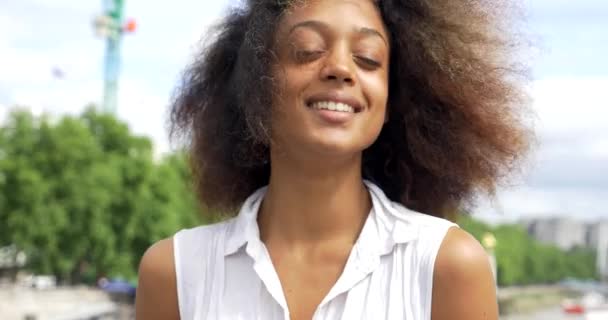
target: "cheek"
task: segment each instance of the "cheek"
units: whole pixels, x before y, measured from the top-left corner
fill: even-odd
[[[369,120],[367,123],[367,134],[371,141],[367,141],[371,144],[376,140],[385,123],[387,112],[388,90],[387,78],[383,76],[376,76],[372,77],[362,78],[362,84],[365,89],[365,94],[371,107]]]
[[[285,136],[291,135],[292,129],[301,125],[298,108],[301,94],[306,83],[301,72],[294,72],[294,70],[286,67],[278,67],[273,71],[274,77],[274,91],[271,108],[271,135],[275,142],[285,139]]]
[[[304,90],[307,83],[310,82],[310,75],[301,70],[294,70],[294,68],[285,67],[278,69],[274,72],[275,90],[273,101],[273,108],[278,109],[285,109],[293,106]]]
[[[371,110],[375,113],[385,113],[388,99],[388,79],[383,75],[377,75],[369,77],[362,77],[361,79],[365,92],[366,97],[374,110]]]

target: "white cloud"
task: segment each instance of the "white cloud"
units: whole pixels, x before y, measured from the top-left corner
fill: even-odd
[[[63,47],[55,48],[45,51],[34,50],[26,48],[15,48],[8,47],[0,51],[0,70],[2,70],[2,75],[0,75],[0,85],[11,88],[18,88],[26,86],[48,86],[57,81],[68,81],[79,82],[87,79],[101,77],[101,66],[99,63],[102,58],[101,46],[91,43],[84,43],[84,45],[72,45]],[[63,72],[63,77],[53,77],[54,68]]]
[[[561,31],[546,39],[552,55],[546,58],[545,68],[560,76],[543,77],[533,84],[534,105],[541,142],[537,155],[537,163],[520,187],[501,191],[498,201],[507,218],[528,214],[576,214],[591,216],[608,212],[608,192],[597,183],[608,180],[608,170],[603,163],[608,161],[608,74],[591,77],[584,75],[572,77],[569,70],[593,70],[586,67],[603,63],[596,54],[583,55],[602,45],[585,42],[589,46],[564,46],[565,41],[582,41],[581,35]],[[101,2],[62,0],[25,0],[4,2],[0,14],[0,30],[11,30],[0,34],[0,85],[2,92],[0,99],[0,120],[6,116],[6,107],[19,103],[53,114],[78,114],[87,103],[100,101],[102,93],[102,65],[104,53],[104,42],[94,37],[91,22],[94,15],[100,13]],[[227,1],[205,1],[175,0],[171,3],[155,1],[128,0],[125,15],[137,19],[138,29],[135,34],[126,36],[122,44],[122,76],[120,80],[118,116],[128,122],[134,132],[152,137],[159,152],[169,151],[165,125],[170,93],[177,82],[179,72],[189,63],[199,40],[207,28],[226,7]],[[530,0],[533,9],[542,15],[542,23],[546,30],[567,30],[573,25],[565,23],[570,12],[558,10],[557,0]],[[607,4],[602,0],[573,2],[568,0],[559,0],[560,5],[581,6],[579,12]],[[501,219],[493,212],[498,211],[485,203],[477,212],[490,219]],[[52,68],[60,68],[66,75],[60,79],[52,76]],[[579,30],[584,24],[577,20]]]
[[[4,123],[5,120],[7,116],[8,110],[8,106],[3,106],[5,105],[0,104],[0,124]]]
[[[38,8],[42,10],[59,10],[63,11],[67,10],[71,11],[81,11],[86,12],[93,8],[101,7],[101,1],[96,2],[95,1],[93,5],[91,1],[84,1],[62,0],[21,0],[23,6],[27,5]]]
[[[0,43],[6,43],[11,42],[20,37],[25,33],[26,33],[28,28],[24,21],[20,20],[4,11],[0,11],[0,30],[10,30],[10,32],[0,32]]]
[[[526,0],[526,7],[532,10],[536,15],[554,18],[568,19],[574,19],[589,20],[595,18],[605,17],[608,10],[608,3],[603,0],[581,0],[577,1],[565,0]]]
[[[77,114],[88,104],[97,101],[101,95],[101,81],[96,81],[92,80],[84,82],[50,82],[47,86],[43,87],[36,86],[17,88],[13,91],[12,102],[15,104],[38,108],[42,108],[45,112],[62,114],[63,113]]]
[[[120,108],[118,111],[118,117],[128,122],[134,133],[150,137],[155,142],[155,152],[162,153],[169,151],[169,146],[165,124],[167,111],[168,95],[164,93],[159,93],[151,91],[135,79],[123,79],[119,93],[119,100],[121,105],[130,106],[127,108]]]
[[[532,92],[534,99],[534,109],[537,113],[540,144],[530,171],[523,182],[518,186],[500,191],[495,207],[486,201],[475,211],[479,216],[491,221],[511,220],[526,215],[571,215],[589,218],[608,215],[608,90],[608,77],[557,77],[541,79],[535,82]]]
[[[481,204],[475,211],[475,216],[483,219],[489,222],[495,223],[512,222],[527,217],[571,216],[583,220],[594,221],[608,216],[608,189],[599,190],[559,189],[536,188],[528,187],[522,187],[515,190],[505,190],[498,195],[498,200],[493,203],[486,201]]]
[[[583,134],[591,132],[604,133],[608,132],[608,80],[608,75],[604,77],[554,77],[542,79],[535,82],[533,92],[535,101],[534,107],[539,116],[539,129],[541,134],[548,135],[558,134],[567,132],[573,134]]]
[[[588,150],[589,154],[595,157],[607,159],[608,162],[608,135],[605,135],[605,136],[597,141],[592,142],[590,145]]]
[[[22,104],[39,111],[55,114],[77,114],[89,103],[101,101],[105,42],[95,37],[91,24],[93,17],[101,12],[101,3],[82,1],[76,3],[70,0],[25,0],[4,5],[0,17],[0,30],[12,30],[0,34],[0,85],[3,90],[2,103],[8,105]],[[177,0],[170,3],[134,0],[126,2],[125,16],[135,18],[139,27],[134,35],[125,35],[122,44],[122,55],[118,117],[127,121],[136,133],[152,137],[159,152],[169,151],[166,135],[166,110],[170,95],[181,71],[191,59],[198,41],[210,23],[216,19],[225,5],[222,1],[199,1]],[[63,75],[59,78],[53,75],[54,68],[60,70]]]

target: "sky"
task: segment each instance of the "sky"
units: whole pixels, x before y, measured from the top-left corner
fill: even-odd
[[[536,47],[533,62],[533,81],[530,90],[533,99],[534,125],[540,140],[524,172],[509,186],[501,189],[495,199],[481,201],[474,214],[490,222],[512,221],[521,218],[543,216],[570,216],[589,221],[608,218],[608,61],[608,0],[526,0],[527,29]],[[92,25],[93,18],[101,13],[102,1],[44,0],[0,0],[0,116],[0,121],[11,107],[18,105],[28,106],[36,114],[78,114],[88,103],[100,103],[102,92],[104,41],[96,37]],[[136,32],[123,38],[118,117],[127,122],[134,132],[151,137],[159,153],[171,150],[166,131],[167,107],[181,73],[199,47],[198,43],[209,26],[220,18],[229,6],[229,1],[178,0],[166,1],[126,0],[126,16],[136,19],[138,26]],[[61,70],[62,77],[53,76],[53,70]]]

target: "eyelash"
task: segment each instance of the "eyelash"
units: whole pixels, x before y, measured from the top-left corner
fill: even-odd
[[[299,50],[301,51],[296,51],[295,56],[297,61],[303,63],[312,61],[325,52],[321,50]],[[362,56],[354,55],[355,59],[362,62],[370,68],[377,68],[381,67],[381,63],[373,59]]]
[[[377,68],[381,67],[381,63],[373,59],[361,56],[355,56],[355,58],[361,61],[367,65],[373,67],[373,68]]]
[[[325,52],[321,50],[300,50],[295,52],[295,57],[298,62],[310,62],[312,61],[319,56]]]

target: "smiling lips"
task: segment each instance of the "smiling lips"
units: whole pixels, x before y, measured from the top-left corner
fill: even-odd
[[[355,113],[355,109],[354,107],[344,103],[331,101],[322,101],[314,103],[310,106],[310,107],[317,110],[324,110],[337,111],[342,112]]]
[[[342,102],[340,102],[329,100],[323,100],[312,103],[308,104],[308,108],[312,111],[325,123],[333,126],[338,125],[340,126],[349,123],[356,115],[361,109],[356,106]]]
[[[315,95],[308,99],[306,105],[318,115],[325,122],[331,124],[344,124],[351,120],[355,115],[363,110],[363,105],[355,98],[341,92],[331,92]]]

